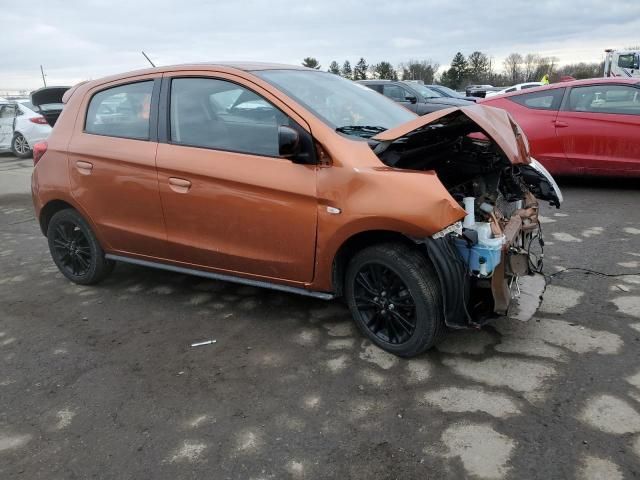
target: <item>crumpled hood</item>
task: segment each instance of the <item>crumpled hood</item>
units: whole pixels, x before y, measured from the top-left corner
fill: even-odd
[[[501,109],[477,104],[472,104],[462,107],[454,107],[436,111],[420,117],[378,134],[371,139],[382,142],[392,142],[431,124],[446,123],[460,115],[463,115],[479,126],[478,130],[493,140],[501,149],[512,164],[527,164],[531,162],[528,142],[522,130],[509,113]]]

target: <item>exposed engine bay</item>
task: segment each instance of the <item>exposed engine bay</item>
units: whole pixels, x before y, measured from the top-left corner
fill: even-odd
[[[537,310],[545,284],[542,275],[544,242],[538,217],[539,201],[546,201],[558,208],[563,198],[554,180],[539,163],[529,157],[526,139],[515,122],[508,116],[513,132],[499,131],[503,138],[497,138],[465,114],[464,110],[457,110],[392,141],[370,143],[373,150],[387,166],[404,169],[435,171],[439,179],[453,198],[466,212],[463,222],[458,222],[437,233],[425,243],[444,288],[458,291],[444,294],[447,325],[455,327],[479,325],[500,314],[526,321]],[[510,141],[510,157],[505,151],[505,138]],[[525,283],[530,288],[525,292],[521,288]]]

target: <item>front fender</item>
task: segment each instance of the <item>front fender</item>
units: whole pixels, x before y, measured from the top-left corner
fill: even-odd
[[[340,165],[320,169],[318,173],[319,203],[316,266],[313,287],[319,290],[331,290],[331,265],[336,254],[342,244],[355,234],[373,230],[394,232],[416,239],[428,237],[463,218],[465,213],[444,187],[434,172],[403,170],[385,166],[374,156],[376,164],[356,167]],[[328,212],[329,207],[335,213]],[[373,155],[369,148],[368,154]]]

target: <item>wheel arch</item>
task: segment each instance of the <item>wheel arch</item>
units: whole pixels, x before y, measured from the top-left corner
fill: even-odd
[[[332,263],[332,284],[334,293],[338,296],[343,296],[344,278],[346,272],[346,268],[350,260],[355,254],[363,249],[377,244],[386,243],[401,243],[409,246],[413,248],[418,248],[416,242],[406,235],[393,230],[365,230],[357,233],[346,239],[337,250]]]
[[[49,223],[52,217],[58,212],[65,209],[73,209],[77,211],[82,214],[75,206],[63,200],[57,199],[48,202],[43,206],[40,212],[39,219],[40,228],[44,236],[46,236]]]

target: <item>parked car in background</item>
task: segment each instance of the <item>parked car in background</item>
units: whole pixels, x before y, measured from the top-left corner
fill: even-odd
[[[525,132],[529,141],[532,155],[554,175],[595,175],[640,177],[640,79],[597,78],[566,82],[514,92],[482,100],[480,104],[501,108],[509,112]]]
[[[498,91],[503,89],[503,87],[495,87],[491,85],[470,85],[465,88],[465,92],[466,96],[472,97],[483,98],[485,97],[487,92],[494,91]]]
[[[445,86],[441,85],[431,84],[432,85],[427,85],[427,87],[439,93],[445,97],[462,99],[465,100],[470,101],[475,103],[478,99],[478,97],[467,96],[462,93]]]
[[[0,100],[0,150],[10,150],[16,156],[20,158],[26,158],[32,155],[33,146],[48,137],[62,109],[62,95],[70,87],[49,87],[32,93],[31,98],[15,98],[11,100]]]
[[[413,356],[435,344],[449,328],[477,327],[500,314],[526,320],[535,312],[545,285],[540,260],[529,247],[539,237],[538,200],[559,204],[562,198],[551,177],[529,157],[524,137],[504,111],[473,104],[420,117],[368,88],[330,73],[290,65],[247,64],[201,64],[154,68],[83,83],[65,94],[66,107],[47,142],[35,145],[32,190],[36,215],[54,261],[64,276],[78,284],[94,284],[107,276],[118,261],[328,299],[344,296],[358,327],[375,345],[400,356]],[[480,142],[470,134],[486,132]]]
[[[500,95],[504,94],[536,87],[544,85],[542,82],[526,82],[528,83],[523,83],[508,87],[501,90],[493,91],[487,91],[484,98],[489,98],[496,95]]]
[[[473,102],[462,99],[447,97],[428,87],[416,82],[384,80],[362,80],[357,82],[399,103],[419,115],[423,115],[432,112],[454,106],[458,107],[471,105]]]

